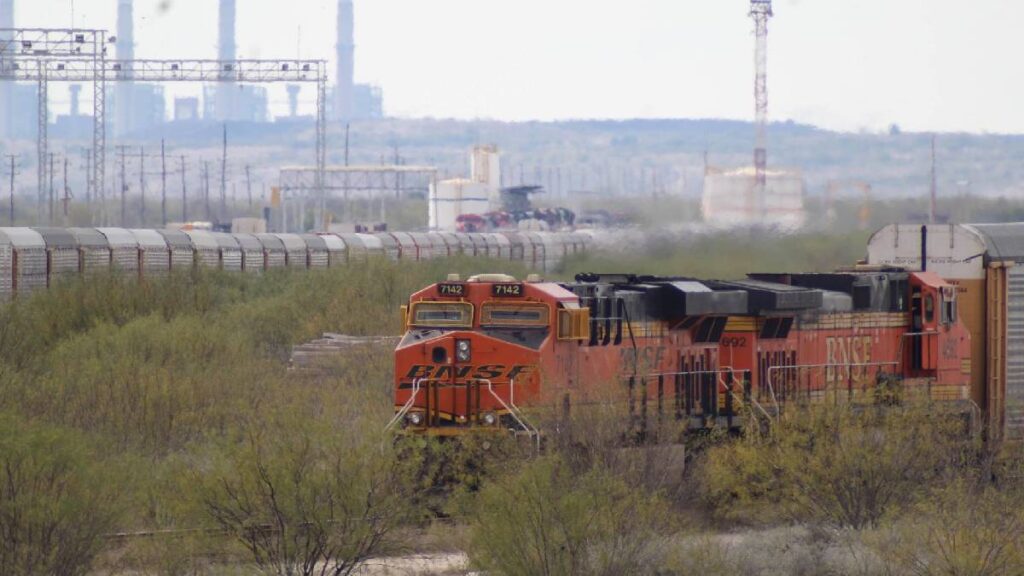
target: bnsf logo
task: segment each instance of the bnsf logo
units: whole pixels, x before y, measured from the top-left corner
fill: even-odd
[[[486,365],[476,366],[466,365],[462,366],[440,365],[412,365],[405,376],[406,379],[417,379],[440,380],[450,379],[453,375],[457,378],[464,379],[478,379],[493,380],[501,378],[513,379],[533,372],[533,366],[523,365],[508,366],[504,365]]]

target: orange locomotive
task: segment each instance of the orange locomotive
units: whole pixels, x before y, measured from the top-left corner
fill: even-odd
[[[891,269],[858,269],[830,274],[753,275],[747,280],[730,282],[626,275],[579,275],[574,283],[543,282],[531,277],[523,283],[505,275],[479,275],[462,282],[457,276],[414,293],[404,309],[406,332],[396,351],[395,416],[390,426],[402,425],[408,431],[445,435],[467,431],[509,429],[537,434],[520,410],[525,407],[560,405],[566,407],[605,384],[613,384],[636,416],[674,416],[692,428],[739,427],[744,406],[774,416],[786,403],[813,401],[873,403],[898,401],[902,395],[928,396],[969,415],[970,340],[958,317],[955,289],[936,275]]]

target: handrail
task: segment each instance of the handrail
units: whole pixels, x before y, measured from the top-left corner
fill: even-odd
[[[736,393],[732,384],[728,383],[721,379],[721,375],[726,374],[734,375],[737,374],[752,374],[752,369],[744,369],[738,370],[730,366],[724,366],[717,370],[691,371],[671,372],[655,373],[647,374],[644,378],[650,377],[671,376],[701,375],[714,374],[719,375],[719,383],[725,386],[730,394],[742,403],[747,402],[742,396]],[[766,418],[771,419],[771,417],[761,404],[752,395],[750,400]]]
[[[412,385],[412,393],[409,399],[387,424],[384,430],[385,433],[389,431],[406,416],[413,406],[420,390],[420,384],[427,379],[421,378],[419,379],[414,379]]]
[[[899,361],[890,361],[886,362],[839,363],[811,364],[781,365],[773,366],[769,366],[766,373],[766,382],[772,395],[772,399],[776,406],[776,411],[779,412],[778,402],[775,396],[772,379],[772,373],[776,370],[785,370],[805,368],[843,368],[866,367],[899,366]]]
[[[502,399],[494,390],[492,381],[488,379],[476,379],[477,382],[485,382],[489,392],[498,402],[513,418],[525,432],[534,437],[536,441],[538,450],[540,449],[540,433],[537,429],[525,421],[525,416],[521,417],[519,409],[513,403],[511,406]],[[510,401],[514,396],[514,379],[510,379]]]

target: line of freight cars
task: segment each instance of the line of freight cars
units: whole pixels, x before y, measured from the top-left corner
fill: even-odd
[[[21,228],[0,228],[0,301],[50,286],[66,277],[114,268],[143,277],[199,266],[225,270],[256,272],[272,268],[325,268],[378,256],[394,260],[410,261],[466,255],[524,262],[528,267],[541,271],[553,270],[568,255],[586,250],[591,238],[584,233],[508,232],[484,233],[429,233],[401,232],[321,234],[234,234],[197,230],[169,230],[102,228]]]

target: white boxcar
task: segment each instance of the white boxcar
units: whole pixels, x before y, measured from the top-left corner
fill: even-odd
[[[287,266],[290,268],[308,268],[308,257],[307,246],[305,242],[298,234],[284,233],[274,234],[280,239],[284,246],[287,256]]]
[[[154,229],[132,229],[128,231],[135,237],[139,247],[139,257],[141,276],[145,277],[160,276],[166,275],[170,269],[170,250],[168,244],[162,235]]]
[[[111,263],[112,267],[121,271],[138,273],[139,255],[139,248],[137,240],[128,230],[120,228],[97,228],[107,239],[111,252]]]
[[[401,247],[397,239],[392,235],[386,232],[380,232],[372,234],[372,236],[378,239],[383,248],[385,256],[389,259],[395,261],[399,260],[402,256],[401,251]]]
[[[197,264],[203,267],[218,269],[220,266],[220,247],[217,241],[214,237],[211,232],[203,230],[184,230],[184,232],[191,240]]]
[[[285,246],[281,239],[274,234],[268,233],[259,233],[255,235],[262,245],[264,250],[265,258],[265,269],[280,268],[286,267],[287,263],[287,255]]]
[[[392,258],[392,254],[388,253],[387,249],[382,241],[377,235],[358,233],[356,235],[362,242],[366,250],[368,257],[381,256]]]
[[[80,272],[86,274],[109,270],[111,262],[111,254],[109,244],[105,236],[95,229],[91,228],[71,228],[67,230],[75,237],[80,256]]]
[[[301,234],[300,236],[306,245],[308,257],[308,264],[310,268],[327,268],[330,264],[330,257],[327,244],[324,239],[317,235],[313,234]]]
[[[341,266],[347,263],[348,251],[346,244],[337,234],[330,233],[320,235],[327,247],[329,258],[329,266],[334,267]]]
[[[364,242],[362,235],[354,233],[340,233],[336,235],[345,243],[347,251],[346,257],[348,262],[366,261],[369,256],[368,248]]]
[[[33,229],[43,237],[46,247],[47,269],[47,286],[51,286],[66,278],[75,276],[79,273],[80,265],[80,257],[77,240],[67,229],[43,227]]]
[[[195,251],[190,236],[179,230],[159,230],[158,232],[164,239],[167,243],[170,255],[170,264],[171,270],[191,270],[195,265]]]
[[[244,270],[248,272],[258,273],[265,269],[265,258],[262,244],[254,235],[246,233],[234,233],[232,235],[238,243],[242,251],[242,265]]]
[[[217,243],[220,257],[220,268],[226,271],[243,271],[243,256],[242,249],[239,243],[231,234],[222,232],[211,232],[212,236]]]
[[[47,284],[47,261],[45,241],[39,233],[29,228],[0,228],[0,246],[4,247],[0,259],[0,277],[4,277],[2,289],[7,290],[3,298],[9,298],[15,295],[24,295],[38,289],[45,288]]]

